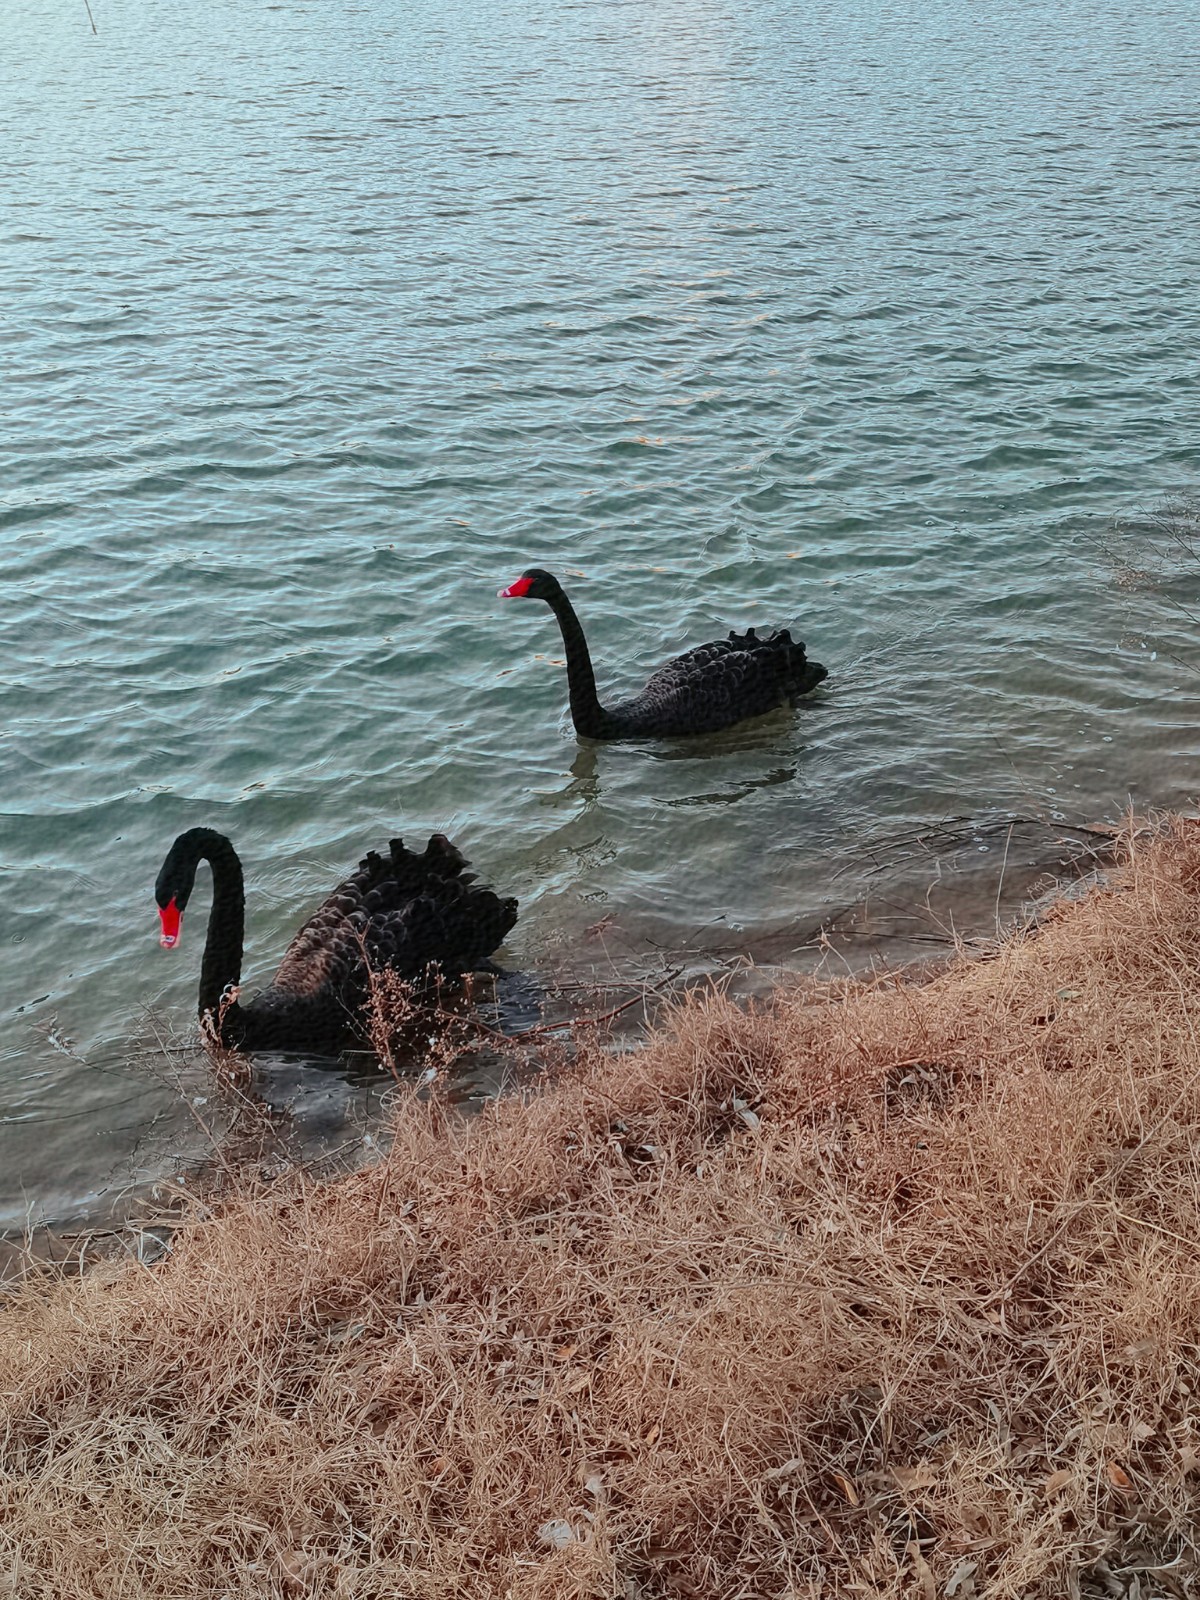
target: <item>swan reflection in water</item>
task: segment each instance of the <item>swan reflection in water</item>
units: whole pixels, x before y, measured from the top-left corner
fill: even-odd
[[[724,790],[714,790],[695,795],[663,799],[661,803],[674,808],[680,808],[722,804],[732,804],[758,791],[792,781],[798,776],[796,767],[776,769],[759,777],[732,784]]]
[[[767,756],[778,762],[779,756],[796,758],[804,753],[796,748],[794,722],[777,712],[701,740],[671,740],[653,747],[644,744],[619,748],[591,740],[580,740],[569,766],[569,781],[559,787],[537,791],[539,804],[554,809],[578,802],[580,815],[585,815],[605,797],[601,761],[608,762],[608,772],[630,773],[630,759],[666,764],[720,762],[723,758]],[[657,798],[659,803],[674,807],[733,803],[758,791],[794,780],[800,771],[798,765],[775,765],[761,775],[738,776],[719,789],[706,788],[691,794]],[[751,762],[744,759],[737,764],[744,770]]]

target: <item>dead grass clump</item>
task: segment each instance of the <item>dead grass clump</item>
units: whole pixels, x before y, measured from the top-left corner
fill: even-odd
[[[460,1125],[406,1098],[387,1160],[351,1178],[248,1196],[179,1232],[171,1256],[154,1267],[101,1267],[77,1283],[15,1295],[0,1321],[0,1588],[24,1597],[320,1596],[564,1600],[576,1597],[1078,1596],[1191,1594],[1200,1480],[1200,1167],[1194,1140],[1200,1120],[1200,828],[1180,821],[1137,841],[1110,887],[1057,909],[1039,929],[917,987],[895,980],[803,988],[748,1016],[718,997],[687,1002],[644,1049],[615,1059],[597,1052],[544,1086]]]

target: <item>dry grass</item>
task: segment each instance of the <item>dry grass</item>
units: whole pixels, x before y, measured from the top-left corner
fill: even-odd
[[[1200,1492],[1200,1041],[1200,827],[1180,821],[1139,842],[1109,890],[1058,909],[1038,931],[926,983],[802,989],[749,1017],[719,998],[689,1003],[640,1053],[584,1060],[564,1079],[461,1125],[437,1106],[405,1101],[387,1162],[335,1184],[296,1184],[230,1203],[179,1233],[173,1255],[154,1267],[101,1267],[73,1284],[21,1290],[0,1321],[0,1593],[39,1597],[406,1597],[410,1600],[737,1597],[1180,1595],[1192,1592]]]

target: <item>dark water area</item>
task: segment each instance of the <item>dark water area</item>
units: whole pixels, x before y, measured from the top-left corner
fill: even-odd
[[[615,985],[745,954],[783,968],[805,964],[821,926],[871,928],[846,958],[904,958],[940,936],[991,930],[1077,827],[1193,799],[1200,784],[1195,553],[1151,512],[1200,483],[1200,64],[1196,3],[791,5],[721,0],[329,4],[94,1],[18,0],[7,9],[0,89],[0,625],[4,698],[0,748],[0,1225],[75,1219],[205,1151],[211,1083],[189,1040],[203,918],[172,956],[157,947],[152,881],[174,835],[201,822],[231,835],[248,872],[247,982],[268,977],[294,928],[368,847],[445,829],[522,914],[500,958],[512,973]],[[790,625],[832,675],[800,709],[694,744],[580,747],[567,720],[560,643],[548,611],[497,601],[496,589],[535,561],[564,577],[590,635],[602,686],[625,693],[668,654],[745,625]],[[287,1067],[270,1093],[327,1148],[374,1117],[379,1085]]]

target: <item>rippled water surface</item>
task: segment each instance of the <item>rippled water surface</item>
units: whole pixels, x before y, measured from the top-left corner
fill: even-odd
[[[173,835],[200,821],[230,833],[248,867],[248,978],[268,975],[290,932],[366,846],[443,827],[523,910],[504,962],[534,973],[599,937],[614,954],[718,926],[731,942],[812,929],[863,891],[872,849],[949,816],[1089,820],[1193,795],[1200,777],[1189,576],[1149,585],[1111,557],[1114,518],[1127,565],[1138,566],[1138,510],[1196,485],[1198,460],[1200,12],[1194,2],[1006,4],[630,0],[145,4],[78,0],[18,0],[7,8],[0,96],[0,521],[2,630],[0,1220],[67,1217],[153,1164],[151,1130],[180,1116],[177,1089],[129,1055],[165,1016],[185,1032],[193,1009],[203,916],[174,957],[158,950],[151,883]],[[667,654],[744,624],[792,624],[832,676],[800,710],[693,745],[580,747],[566,719],[560,643],[546,608],[497,601],[496,589],[534,561],[563,573],[592,639],[602,682],[627,690]]]

